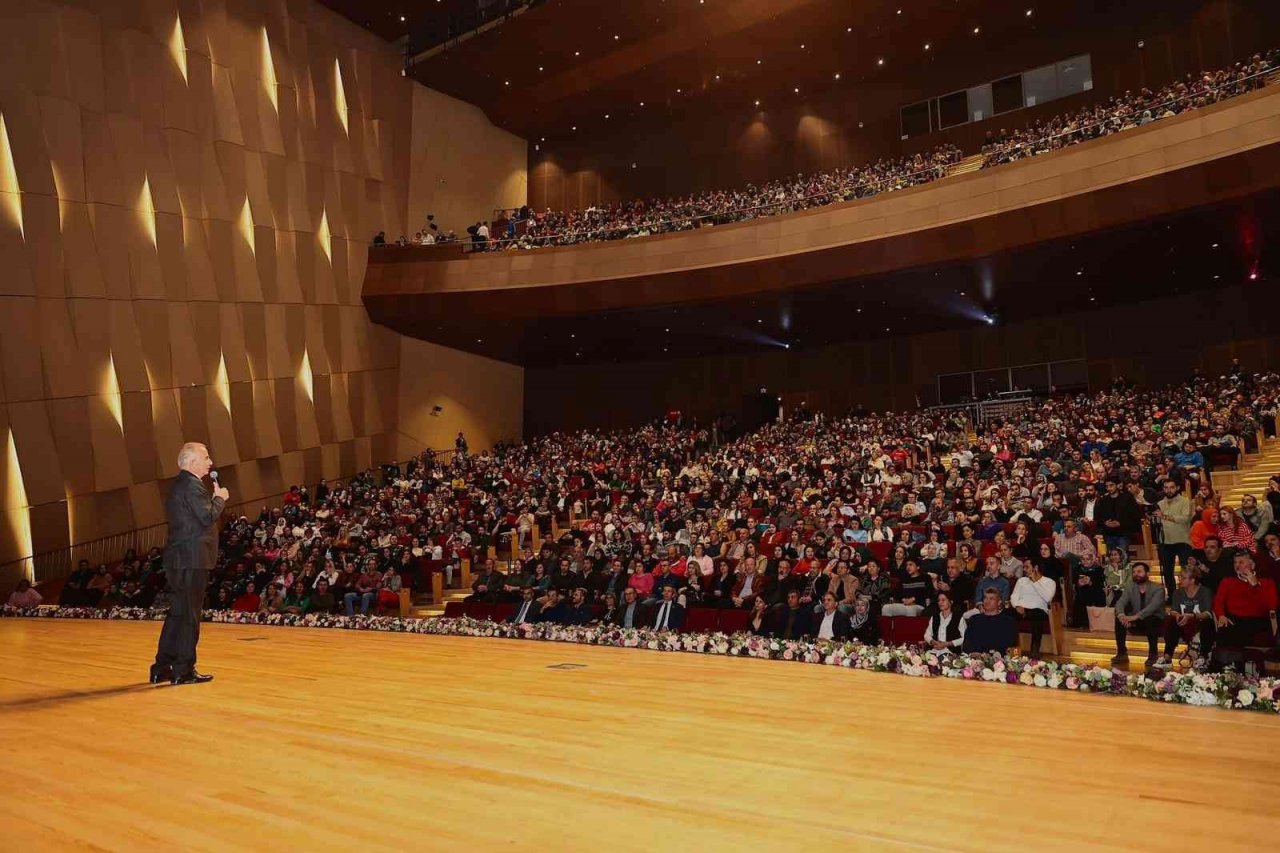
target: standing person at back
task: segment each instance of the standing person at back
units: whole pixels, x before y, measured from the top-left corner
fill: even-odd
[[[154,684],[166,678],[174,685],[208,682],[213,676],[199,673],[195,668],[202,605],[209,574],[215,565],[218,547],[216,523],[229,497],[229,490],[215,483],[211,493],[201,481],[210,473],[213,464],[205,444],[187,443],[181,448],[178,458],[179,473],[170,488],[166,501],[168,529],[164,558],[164,569],[169,591],[170,608],[161,632],[155,661],[150,670],[150,682]]]

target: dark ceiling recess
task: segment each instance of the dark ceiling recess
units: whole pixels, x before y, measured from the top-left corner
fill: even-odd
[[[525,366],[644,361],[679,355],[693,356],[787,348],[794,351],[840,342],[982,326],[994,312],[1002,323],[1245,283],[1256,284],[1261,295],[1268,286],[1268,248],[1280,241],[1280,192],[1268,191],[1225,205],[1201,208],[1172,217],[954,263],[722,301],[573,315],[470,319],[467,314],[415,296],[366,300],[372,318],[405,334]]]
[[[534,143],[563,141],[635,123],[664,122],[683,115],[712,114],[735,106],[766,109],[781,99],[845,92],[853,99],[861,88],[928,76],[939,62],[962,69],[966,59],[1036,35],[1097,26],[1112,1],[974,0],[759,0],[428,0],[322,0],[326,5],[405,49],[408,75],[429,87],[482,107],[494,123]],[[1189,0],[1166,0],[1159,13],[1168,17],[1197,6]],[[967,79],[957,86],[987,82]]]

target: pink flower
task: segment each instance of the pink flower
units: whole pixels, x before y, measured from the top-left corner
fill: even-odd
[[[965,667],[962,671],[963,678],[968,679],[973,679],[975,676],[974,670],[970,667]]]
[[[787,648],[782,654],[782,658],[789,661],[794,659],[794,655],[791,648]]]

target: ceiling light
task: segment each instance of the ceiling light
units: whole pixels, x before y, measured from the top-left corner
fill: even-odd
[[[980,33],[980,27],[974,27],[972,32],[976,35]]]
[[[1083,274],[1083,270],[1081,269],[1082,270],[1078,270],[1076,274],[1077,276],[1081,276]]]
[[[577,126],[572,126],[571,129],[572,131],[576,131],[577,130]]]
[[[1249,280],[1252,281],[1256,281],[1258,277],[1258,276],[1257,272],[1251,272],[1249,275]]]
[[[637,168],[637,163],[633,162],[631,165],[632,170]]]
[[[901,15],[903,12],[903,10],[901,9],[897,9],[896,15]]]
[[[835,80],[839,80],[840,78],[840,74],[841,73],[837,72],[833,75]]]
[[[762,60],[761,59],[757,59],[756,65],[760,65],[762,64]]]
[[[508,86],[510,85],[510,81],[508,80],[506,81],[504,81],[504,85]]]
[[[852,32],[852,27],[847,27],[846,33],[850,33]]]
[[[925,51],[929,51],[931,48],[931,44],[929,43],[925,43],[924,48]]]
[[[1027,17],[1031,17],[1033,13],[1033,9],[1029,8],[1025,10],[1025,16]]]
[[[719,74],[716,74],[715,77],[716,80],[720,80],[721,78]]]
[[[679,88],[676,90],[678,94],[681,93],[682,93],[682,89],[680,88]]]
[[[760,106],[761,101],[757,99],[757,100],[754,101],[754,105],[758,107],[759,106]]]
[[[543,66],[539,66],[538,68],[539,72],[545,71]]]
[[[877,65],[879,66],[883,66],[885,61],[882,57],[877,60]]]
[[[1219,248],[1219,244],[1217,243],[1213,243],[1211,247],[1215,249]]]
[[[575,51],[574,55],[576,57],[580,56],[580,51]],[[976,33],[976,28],[975,31]]]
[[[802,50],[806,49],[806,45],[802,43],[800,46],[801,51]]]
[[[639,104],[640,107],[644,107],[645,106],[645,102],[641,101]]]
[[[406,17],[402,14],[399,18],[400,22],[402,22],[402,23],[406,21]]]
[[[606,120],[610,118],[610,114],[605,114],[604,117]]]
[[[616,33],[613,38],[614,38],[615,41],[619,40],[619,37]]]
[[[797,86],[794,90],[795,94],[799,94],[800,91],[798,87]]]
[[[545,137],[541,137],[540,140],[541,142],[545,142]]]

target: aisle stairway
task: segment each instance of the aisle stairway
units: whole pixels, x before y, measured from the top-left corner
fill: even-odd
[[[980,153],[967,157],[950,167],[947,173],[947,177],[964,174],[977,171],[981,168],[985,155]]]
[[[1253,494],[1262,500],[1268,477],[1280,472],[1280,439],[1272,438],[1263,442],[1258,453],[1245,455],[1242,459],[1238,471],[1219,471],[1212,473],[1215,489],[1222,497],[1222,505],[1238,507],[1243,494]],[[1067,652],[1065,658],[1077,663],[1107,665],[1117,649],[1112,633],[1092,633],[1086,630],[1069,629],[1064,632]],[[1146,638],[1141,636],[1128,636],[1126,644],[1130,660],[1129,670],[1142,671],[1147,650]],[[1152,567],[1152,579],[1162,584],[1162,577],[1154,554],[1146,556]]]
[[[1213,474],[1214,488],[1222,497],[1223,506],[1239,507],[1241,498],[1246,494],[1252,494],[1260,500],[1264,499],[1268,478],[1280,473],[1280,439],[1270,438],[1263,443],[1258,454],[1250,454],[1243,458],[1238,471],[1218,471]]]

